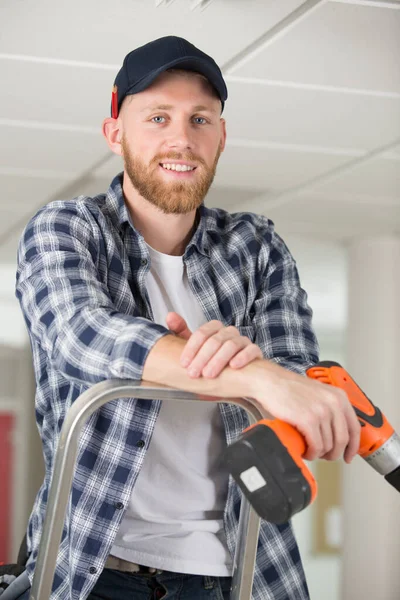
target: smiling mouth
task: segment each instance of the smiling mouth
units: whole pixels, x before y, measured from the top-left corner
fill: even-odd
[[[160,168],[164,171],[177,176],[184,177],[184,176],[188,177],[196,171],[197,167],[189,165],[184,164],[168,163],[159,163]]]

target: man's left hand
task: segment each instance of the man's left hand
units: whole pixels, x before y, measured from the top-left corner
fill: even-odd
[[[193,378],[203,377],[212,378],[217,377],[227,365],[234,369],[239,369],[256,359],[263,358],[261,349],[248,338],[240,335],[239,331],[233,326],[225,327],[221,321],[213,320],[203,325],[194,332],[190,331],[185,320],[179,314],[171,312],[167,314],[166,323],[168,328],[178,336],[188,341],[180,358],[181,366],[187,369],[188,375]]]

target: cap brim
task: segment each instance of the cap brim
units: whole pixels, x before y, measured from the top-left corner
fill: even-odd
[[[210,83],[216,90],[220,98],[222,104],[222,108],[224,108],[224,104],[227,98],[227,89],[222,77],[218,76],[208,63],[196,57],[186,57],[181,59],[177,59],[164,65],[148,74],[138,82],[137,82],[127,90],[125,95],[135,94],[145,90],[152,84],[157,77],[167,70],[178,66],[186,70],[197,72],[205,76]]]

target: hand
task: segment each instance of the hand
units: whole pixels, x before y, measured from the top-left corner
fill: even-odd
[[[252,396],[272,415],[294,426],[304,437],[308,448],[303,458],[310,460],[321,458],[328,460],[336,460],[344,454],[344,460],[349,463],[359,451],[361,427],[351,404],[345,392],[337,388],[288,371],[267,361],[258,361],[250,367],[254,371]],[[271,391],[271,381],[274,381],[273,387]]]
[[[189,376],[195,378],[202,376],[206,378],[216,378],[228,365],[234,369],[240,369],[254,360],[262,357],[261,349],[250,341],[246,336],[241,336],[239,331],[234,326],[226,327],[220,321],[214,320],[203,325],[193,333],[189,329],[185,320],[176,313],[168,313],[166,320],[167,327],[181,338],[188,340],[180,358],[181,365],[186,368]]]

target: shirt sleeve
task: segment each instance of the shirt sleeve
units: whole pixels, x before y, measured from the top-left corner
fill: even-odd
[[[144,318],[131,316],[117,311],[99,272],[99,263],[105,257],[100,255],[100,245],[94,234],[93,218],[87,208],[72,203],[55,203],[44,208],[28,223],[19,244],[16,292],[32,342],[39,345],[54,368],[67,378],[82,383],[96,383],[105,379],[118,378],[140,380],[147,356],[154,344],[170,331]]]
[[[255,343],[259,345],[265,357],[292,371],[304,374],[307,368],[317,363],[319,359],[319,348],[312,324],[312,311],[308,304],[306,292],[301,287],[296,263],[284,242],[274,230],[272,225],[268,232],[264,249],[269,248],[268,256],[261,266],[261,284],[254,305],[253,327],[256,333]]]

